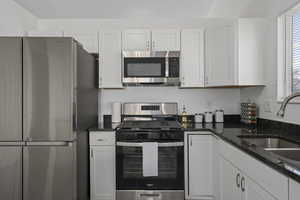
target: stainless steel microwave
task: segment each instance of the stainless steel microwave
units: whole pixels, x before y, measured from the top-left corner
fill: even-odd
[[[179,73],[180,71],[180,51],[124,51],[123,54],[123,71],[122,69],[123,76],[122,80],[124,85],[152,84],[173,85],[179,85],[180,81]]]

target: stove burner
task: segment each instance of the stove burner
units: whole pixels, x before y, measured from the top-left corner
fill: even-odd
[[[181,129],[181,127],[178,121],[124,121],[119,127],[120,129],[139,130],[147,129],[152,130],[177,130]]]

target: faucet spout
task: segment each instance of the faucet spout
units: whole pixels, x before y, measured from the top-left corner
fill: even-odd
[[[293,99],[297,97],[300,97],[300,92],[296,92],[298,93],[295,93],[291,95],[290,95],[283,100],[285,101],[283,101],[279,110],[277,113],[277,117],[278,116],[283,118],[285,115],[286,108],[288,103]]]

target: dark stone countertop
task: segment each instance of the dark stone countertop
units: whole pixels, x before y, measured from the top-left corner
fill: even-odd
[[[104,126],[104,124],[99,124],[96,126],[89,128],[88,131],[91,131],[89,132],[94,131],[100,132],[111,131],[115,131],[120,124],[121,123],[113,123],[108,126]]]
[[[184,131],[210,131],[212,132],[223,140],[227,142],[251,156],[277,171],[295,180],[300,183],[300,161],[294,161],[277,155],[267,151],[260,147],[254,146],[250,146],[244,140],[238,136],[243,135],[252,135],[260,137],[264,137],[266,136],[273,137],[277,137],[296,143],[300,145],[300,131],[298,132],[296,127],[291,127],[290,132],[285,125],[279,127],[277,123],[274,125],[268,123],[255,127],[250,127],[240,123],[200,124],[188,124],[187,127],[183,128]]]
[[[300,145],[300,126],[298,125],[283,123],[260,119],[258,125],[254,127],[247,126],[238,122],[214,123],[209,123],[205,124],[199,123],[190,123],[185,125],[182,129],[185,131],[210,131],[216,135],[223,140],[227,142],[270,167],[279,172],[295,180],[300,183],[300,161],[298,162],[286,159],[275,154],[268,152],[261,148],[254,146],[250,146],[246,143],[238,136],[243,135],[252,135],[263,136],[278,137],[296,143]],[[89,131],[114,131],[119,124],[113,124],[111,127],[105,128],[101,125],[98,125],[98,127],[90,128]],[[283,161],[285,163],[280,163],[279,160]]]

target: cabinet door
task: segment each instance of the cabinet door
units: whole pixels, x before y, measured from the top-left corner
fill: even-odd
[[[22,200],[22,147],[20,146],[0,146],[0,178],[1,176],[0,183],[0,193],[1,199],[6,200]]]
[[[131,30],[127,30],[123,31],[122,36],[122,49],[125,51],[150,51],[151,49],[150,45],[151,39],[151,34],[150,30],[143,30],[133,29]]]
[[[99,47],[99,84],[100,88],[122,88],[121,77],[121,68],[122,64],[121,51],[121,32],[116,30],[105,30],[100,33]]]
[[[169,29],[167,30],[153,30],[152,33],[152,50],[155,51],[179,51],[180,49],[180,31],[178,30]]]
[[[23,200],[73,200],[77,198],[76,183],[77,179],[76,164],[76,143],[71,143],[60,146],[48,146],[52,144],[50,143],[44,145],[40,144],[36,144],[35,146],[28,146],[24,147],[23,152]]]
[[[242,197],[240,185],[240,181],[242,177],[242,175],[237,168],[236,168],[229,162],[222,157],[220,157],[220,183],[220,200],[240,200]]]
[[[97,31],[91,32],[71,32],[65,31],[64,36],[67,37],[72,37],[80,43],[83,47],[86,50],[90,53],[97,53],[99,52],[98,43],[99,45],[98,38],[98,33]]]
[[[220,200],[220,165],[219,148],[219,140],[217,137],[213,136],[212,137],[212,173],[213,191],[214,199],[216,200]]]
[[[209,87],[210,86],[232,86],[236,84],[235,59],[235,49],[234,30],[234,26],[228,26],[224,27],[221,27],[207,30],[206,35],[206,56],[205,85]]]
[[[245,176],[244,175],[241,181],[242,196],[242,200],[277,200],[272,195],[267,192],[256,183],[249,178]]]
[[[300,184],[297,182],[291,179],[289,179],[289,200],[298,200],[300,196]]]
[[[193,29],[189,30],[183,30],[181,36],[181,74],[180,72],[181,78],[181,87],[204,87],[204,31],[202,30],[196,30],[198,29],[192,30]]]
[[[5,38],[1,37],[0,40],[0,141],[22,141],[22,38]]]
[[[90,175],[91,185],[90,183],[91,191],[91,200],[115,200],[115,186],[116,188],[115,179],[116,181],[115,174],[115,146],[92,146],[90,154],[91,155],[90,162]]]
[[[188,138],[188,176],[187,195],[186,199],[197,199],[207,197],[213,197],[212,190],[212,172],[213,174],[212,167],[212,140],[211,135],[189,135]]]
[[[26,140],[39,141],[72,141],[75,137],[73,129],[73,94],[74,84],[73,84],[76,67],[74,63],[74,51],[73,53],[74,44],[72,40],[67,38],[37,38],[29,37],[23,39],[23,123],[23,136]]]

